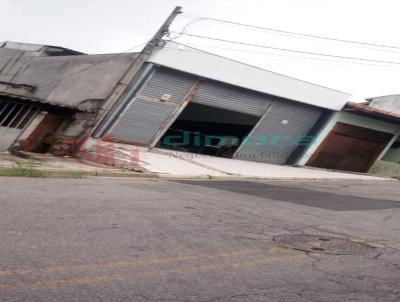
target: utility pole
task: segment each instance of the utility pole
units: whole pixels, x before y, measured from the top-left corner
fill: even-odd
[[[152,38],[146,45],[136,58],[123,77],[119,83],[116,86],[111,94],[106,100],[102,108],[99,112],[95,125],[90,132],[89,135],[91,135],[96,131],[97,136],[101,136],[105,129],[102,124],[103,120],[108,116],[108,114],[115,106],[124,94],[129,86],[135,79],[144,64],[150,57],[155,47],[159,46],[161,42],[165,35],[169,32],[169,28],[177,16],[182,13],[182,7],[177,6],[171,13],[165,21]]]
[[[177,15],[182,13],[182,7],[178,6],[177,6],[172,12],[166,20],[153,37],[145,47],[142,52],[150,56],[154,47],[158,46],[158,45],[164,36],[169,32],[169,28],[170,26],[177,16]]]

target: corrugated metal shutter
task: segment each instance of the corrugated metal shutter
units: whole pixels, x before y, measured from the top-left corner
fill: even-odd
[[[236,158],[240,159],[277,164],[284,164],[292,153],[298,146],[296,140],[306,136],[322,114],[322,109],[311,106],[283,100],[277,100],[271,106],[252,131],[247,140],[240,146],[235,155]]]
[[[193,102],[201,104],[225,109],[258,116],[262,116],[272,102],[272,97],[262,94],[226,84],[210,81],[202,84],[198,92],[194,97],[192,101]]]
[[[139,98],[143,96],[157,100],[159,100],[165,94],[170,94],[171,96],[170,102],[180,103],[184,98],[192,86],[196,79],[194,76],[169,69],[159,68],[151,79],[145,86],[139,94]]]
[[[166,129],[167,124],[178,110],[184,99],[192,87],[195,81],[195,77],[193,76],[171,70],[160,68],[153,75],[124,111],[107,135],[109,138],[121,141],[135,143],[145,145],[150,145],[162,129]],[[160,101],[163,94],[168,94],[172,96],[168,102]]]
[[[128,142],[133,142],[141,144],[149,144],[160,128],[175,109],[175,107],[161,103],[147,101],[136,99],[129,106],[115,126],[109,134],[110,138]]]

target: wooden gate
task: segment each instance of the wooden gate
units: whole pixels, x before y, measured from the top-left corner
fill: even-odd
[[[358,172],[367,172],[369,169],[392,138],[394,134],[377,131],[365,128],[342,123],[337,123],[330,133],[325,139],[307,163],[308,166],[339,170]]]

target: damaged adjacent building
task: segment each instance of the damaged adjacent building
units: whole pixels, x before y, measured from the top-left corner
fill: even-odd
[[[71,153],[73,148],[88,129],[92,126],[97,112],[118,81],[126,71],[130,64],[135,58],[136,54],[124,54],[90,55],[59,47],[9,42],[5,42],[0,45],[0,151],[15,148],[27,151],[40,152],[52,151],[59,154]]]
[[[349,94],[310,83],[251,66],[170,41],[156,47],[134,75],[132,80],[126,81],[126,76],[138,62],[137,53],[100,55],[88,55],[57,47],[10,43],[5,43],[0,49],[0,92],[2,108],[6,107],[0,130],[11,138],[0,140],[1,149],[18,148],[23,150],[43,152],[50,151],[59,154],[99,153],[98,141],[118,143],[121,150],[134,146],[140,146],[147,149],[160,148],[267,163],[305,165],[325,168],[365,172],[392,145],[399,130],[399,118],[380,112],[368,112],[349,102]],[[27,107],[31,113],[26,114]]]

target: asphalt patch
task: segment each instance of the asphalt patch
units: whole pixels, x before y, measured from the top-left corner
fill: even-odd
[[[180,183],[199,186],[231,192],[280,201],[283,201],[313,207],[337,211],[351,211],[376,210],[400,208],[400,201],[385,200],[344,195],[299,188],[294,188],[283,186],[278,186],[257,182],[219,181],[200,181],[185,180],[181,181],[174,181]]]
[[[336,255],[361,255],[370,254],[374,252],[375,248],[367,244],[368,243],[359,242],[347,239],[338,238],[323,236],[300,234],[285,234],[285,235],[274,236],[274,242],[287,246],[293,249],[302,251],[310,253],[329,254]]]

